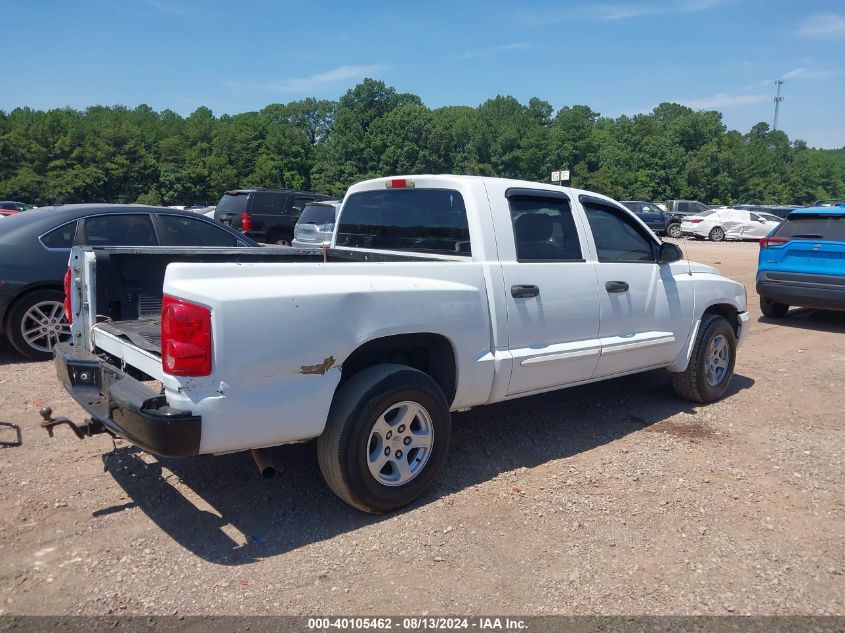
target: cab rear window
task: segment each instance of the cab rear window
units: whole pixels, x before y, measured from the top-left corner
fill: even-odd
[[[466,256],[471,256],[470,238],[464,201],[460,193],[449,189],[393,189],[359,192],[348,197],[344,205],[337,231],[336,244],[340,246]]]
[[[845,241],[845,214],[817,215],[794,215],[781,224],[773,236],[801,239],[836,241]]]

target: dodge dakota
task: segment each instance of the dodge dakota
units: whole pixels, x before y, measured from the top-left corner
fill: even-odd
[[[57,377],[90,416],[77,434],[111,433],[160,456],[181,457],[252,450],[258,462],[261,448],[316,438],[319,464],[328,485],[342,500],[366,512],[387,512],[414,501],[432,484],[444,464],[450,444],[451,412],[664,367],[678,396],[700,403],[723,397],[732,377],[737,347],[749,327],[745,288],[708,266],[684,260],[678,245],[661,242],[635,214],[605,196],[581,190],[525,181],[455,175],[419,175],[368,180],[352,186],[342,202],[330,247],[315,252],[290,249],[214,249],[77,247],[72,250],[66,281],[66,309],[72,319],[72,340],[55,348]]]

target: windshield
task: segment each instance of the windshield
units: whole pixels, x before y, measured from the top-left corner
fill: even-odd
[[[781,237],[787,237],[799,239],[812,239],[845,242],[845,215],[803,215],[793,216],[779,226],[774,235]]]
[[[307,205],[303,210],[298,221],[299,224],[310,224],[321,225],[335,222],[336,212],[336,207],[329,205]]]
[[[706,210],[704,211],[699,212],[692,214],[692,215],[696,217],[706,217],[711,215],[715,213],[716,210]]]
[[[232,193],[226,193],[219,201],[216,208],[216,213],[218,216],[222,213],[232,213],[239,214],[245,211],[247,202],[249,196],[248,192],[234,194]]]

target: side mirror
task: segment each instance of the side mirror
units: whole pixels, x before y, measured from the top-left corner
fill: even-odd
[[[680,247],[672,243],[662,243],[659,250],[658,263],[661,264],[668,264],[683,259],[683,253]]]

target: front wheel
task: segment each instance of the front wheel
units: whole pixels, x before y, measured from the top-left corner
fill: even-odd
[[[722,397],[730,384],[735,364],[736,336],[732,326],[725,317],[713,314],[705,314],[701,322],[693,351],[687,368],[684,372],[672,373],[672,385],[677,395],[688,400],[704,403],[715,401]]]
[[[441,389],[429,375],[407,366],[385,363],[365,369],[340,387],[335,395],[324,432],[318,439],[318,458],[320,467],[327,484],[343,501],[365,512],[380,513],[392,511],[410,503],[420,496],[433,484],[445,461],[450,444],[451,421],[447,402]]]
[[[725,235],[724,230],[720,227],[714,227],[709,234],[709,238],[711,241],[718,242],[725,240]]]
[[[674,238],[679,238],[682,236],[681,227],[679,223],[674,223],[668,225],[666,229],[666,233],[669,237]]]

